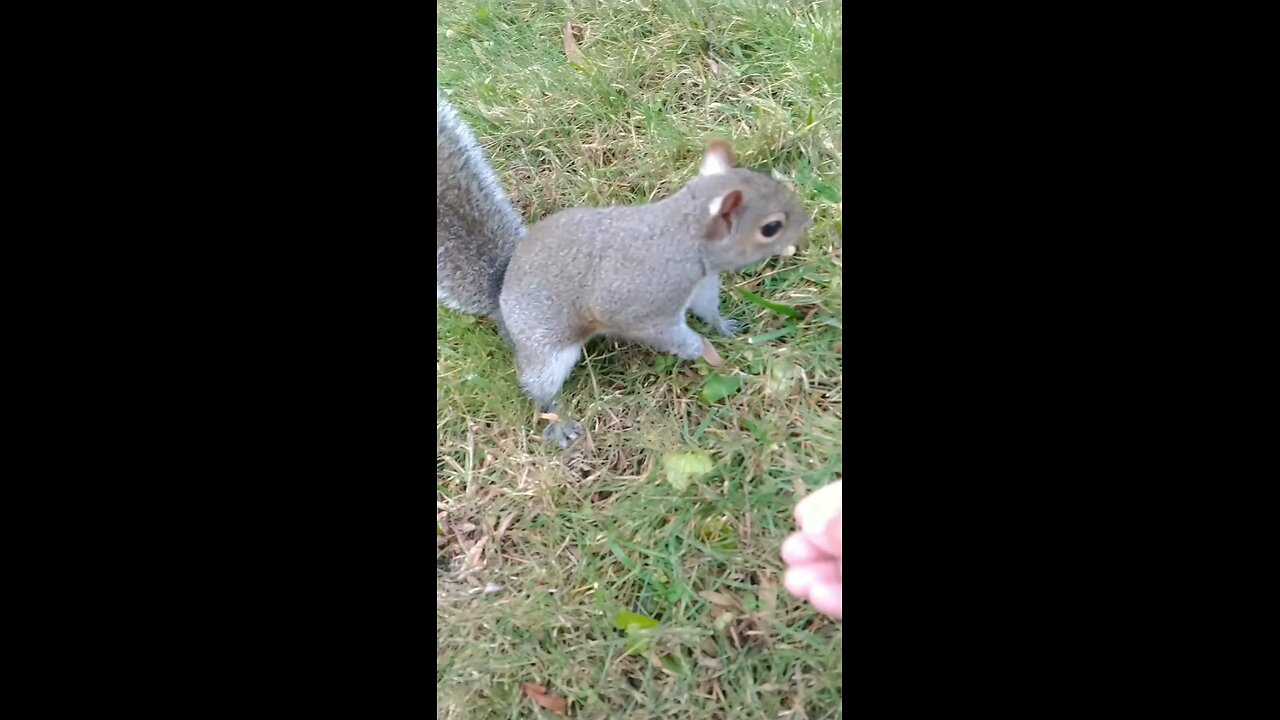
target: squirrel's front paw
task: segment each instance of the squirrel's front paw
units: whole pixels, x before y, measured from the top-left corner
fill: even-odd
[[[542,433],[544,440],[555,443],[563,450],[567,450],[584,431],[582,424],[573,420],[561,420],[550,423]]]
[[[745,327],[744,323],[734,319],[721,319],[718,329],[721,335],[726,336],[732,336],[736,334]]]

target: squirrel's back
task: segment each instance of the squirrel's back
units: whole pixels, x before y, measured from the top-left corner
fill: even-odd
[[[522,219],[509,200],[471,132],[438,87],[437,95],[437,299],[450,308],[473,314],[496,315],[504,274],[516,246],[525,231]]]
[[[769,175],[747,169],[729,167],[726,161],[690,181],[674,195],[656,202],[623,206],[569,208],[550,215],[534,225],[516,248],[502,289],[502,312],[509,325],[531,326],[561,321],[574,337],[599,329],[623,335],[632,327],[651,327],[657,318],[666,318],[673,325],[681,321],[695,291],[706,278],[785,252],[811,227],[811,219],[795,192]],[[757,231],[772,225],[766,235]]]

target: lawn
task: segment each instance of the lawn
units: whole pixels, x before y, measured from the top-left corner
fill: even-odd
[[[565,700],[571,718],[837,718],[842,716],[842,628],[785,593],[778,549],[794,525],[791,514],[797,498],[842,476],[842,384],[841,93],[838,76],[839,6],[833,2],[495,1],[445,0],[437,5],[437,81],[472,127],[513,200],[530,223],[567,206],[642,203],[668,196],[696,173],[706,139],[729,137],[742,165],[776,173],[793,183],[818,222],[795,257],[773,259],[725,277],[721,311],[748,326],[738,337],[724,338],[691,319],[725,360],[718,370],[608,339],[594,340],[564,389],[564,409],[589,431],[568,453],[540,441],[541,422],[518,387],[511,353],[488,321],[437,308],[437,662],[437,717],[467,719],[555,717],[529,696]],[[677,467],[702,464],[703,473],[682,474]],[[576,47],[565,48],[566,23]]]

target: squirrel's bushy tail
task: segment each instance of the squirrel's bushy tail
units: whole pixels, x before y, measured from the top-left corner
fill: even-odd
[[[525,232],[522,218],[511,203],[471,132],[441,91],[437,87],[437,299],[450,308],[468,313],[499,317],[498,300],[506,268],[516,245]]]

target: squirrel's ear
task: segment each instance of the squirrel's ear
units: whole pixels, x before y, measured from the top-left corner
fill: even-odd
[[[716,139],[708,143],[700,169],[700,175],[705,176],[722,174],[732,167],[734,162],[731,148],[728,142]]]
[[[715,198],[710,202],[708,207],[711,218],[706,230],[706,237],[710,240],[718,240],[728,235],[735,223],[734,213],[741,208],[743,199],[742,192],[735,189]]]

